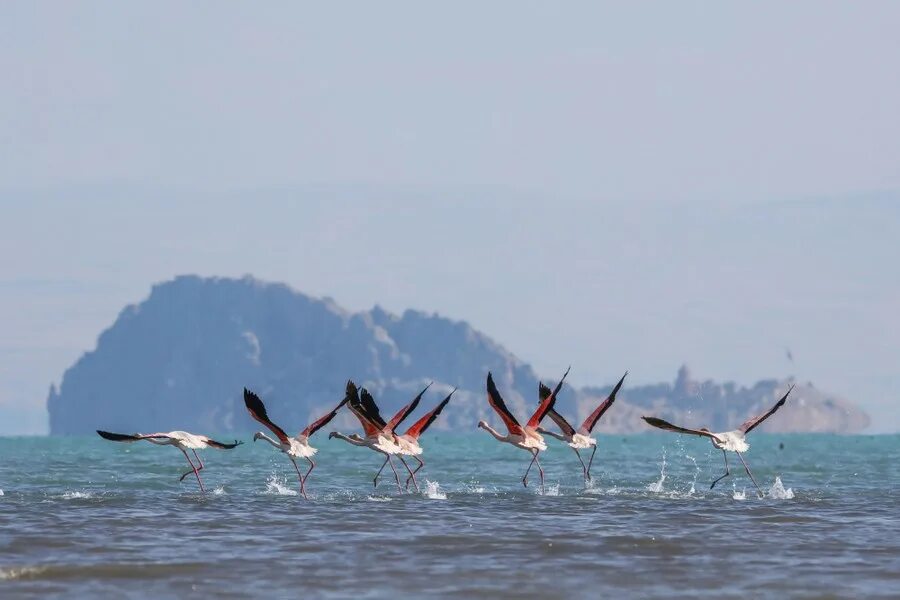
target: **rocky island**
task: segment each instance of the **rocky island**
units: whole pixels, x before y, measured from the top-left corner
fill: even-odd
[[[281,284],[261,282],[249,276],[239,279],[181,276],[154,286],[147,300],[124,308],[113,325],[100,335],[95,349],[84,354],[63,376],[60,388],[51,387],[47,403],[52,435],[89,434],[99,427],[121,431],[182,429],[222,433],[248,431],[253,427],[241,401],[243,386],[259,392],[281,423],[295,423],[298,429],[341,397],[348,376],[370,389],[388,412],[406,402],[431,380],[439,393],[458,387],[452,406],[434,428],[472,429],[479,419],[495,419],[485,400],[484,377],[490,369],[515,414],[525,414],[537,400],[538,377],[532,367],[465,322],[411,310],[397,316],[377,307],[365,312],[348,312],[329,299],[313,298]],[[624,433],[647,431],[638,416],[651,413],[689,425],[705,425],[715,430],[734,427],[749,416],[767,409],[792,381],[768,379],[750,386],[694,380],[684,366],[673,383],[623,387],[616,405],[603,419],[598,431]],[[868,426],[868,416],[850,403],[807,384],[797,384],[791,400],[779,415],[761,428],[770,431],[858,432]],[[559,411],[572,419],[584,418],[608,392],[611,386],[567,389],[560,399]]]

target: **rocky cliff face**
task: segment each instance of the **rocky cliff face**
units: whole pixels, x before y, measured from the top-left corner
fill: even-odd
[[[283,285],[263,283],[249,277],[240,280],[186,276],[154,286],[145,302],[125,308],[114,324],[100,335],[96,350],[85,354],[65,373],[59,390],[51,389],[48,404],[51,434],[86,434],[98,428],[129,431],[182,429],[211,432],[247,431],[255,427],[242,405],[242,387],[260,392],[276,421],[297,430],[340,399],[348,376],[371,390],[388,414],[403,404],[430,381],[436,382],[423,404],[428,407],[455,386],[460,390],[435,428],[473,428],[478,419],[496,420],[484,397],[484,377],[490,369],[513,412],[524,416],[536,403],[537,377],[531,367],[466,323],[410,310],[398,317],[379,308],[363,313],[349,313],[327,299],[310,298]],[[761,382],[750,388],[738,388],[732,384],[695,383],[685,372],[676,384],[623,389],[618,404],[605,417],[600,430],[623,432],[646,430],[638,416],[649,411],[690,423],[734,426],[770,404],[783,382]],[[857,431],[869,423],[865,415],[844,402],[804,385],[796,390],[793,402],[765,427],[773,431]],[[576,394],[577,415],[585,416],[608,390],[587,387]],[[561,412],[572,405],[570,391],[561,398]],[[351,418],[343,414],[337,425],[352,427]]]

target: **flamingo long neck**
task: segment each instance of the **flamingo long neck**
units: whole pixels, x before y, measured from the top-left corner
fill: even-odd
[[[268,442],[275,447],[282,450],[282,444],[278,441],[271,438],[262,432],[257,432],[256,436],[260,439],[262,439]]]
[[[543,429],[544,428],[538,428],[537,430],[539,434],[548,435],[561,441],[568,442],[569,440],[568,436],[555,432]]]
[[[482,427],[498,440],[502,442],[509,442],[509,435],[505,436],[500,434],[499,432],[494,429],[489,425],[485,423]]]
[[[350,437],[338,432],[334,432],[334,437],[342,440],[356,446],[365,446],[367,445],[365,441],[360,439],[357,439]]]

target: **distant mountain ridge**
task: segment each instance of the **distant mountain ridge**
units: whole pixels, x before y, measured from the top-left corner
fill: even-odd
[[[310,419],[340,399],[348,376],[370,389],[390,413],[432,380],[433,397],[425,396],[424,407],[454,387],[460,389],[434,428],[473,428],[479,419],[496,419],[484,398],[484,377],[490,369],[513,412],[525,416],[537,401],[538,378],[533,369],[493,340],[466,323],[412,310],[396,316],[378,307],[360,313],[347,312],[331,300],[310,297],[281,284],[261,282],[249,276],[239,279],[182,276],[154,286],[147,300],[124,308],[113,325],[101,334],[95,350],[85,353],[63,376],[60,389],[51,388],[47,403],[51,434],[85,434],[100,428],[129,431],[181,429],[214,432],[248,431],[253,426],[242,404],[241,391],[245,386],[258,392],[266,401],[270,414],[287,428],[302,429]],[[695,383],[684,368],[675,384],[623,388],[618,401],[600,423],[600,431],[619,432],[646,431],[637,417],[646,412],[721,429],[734,426],[772,401],[788,382],[771,380],[743,389],[733,384]],[[762,427],[774,431],[859,431],[868,425],[868,416],[847,402],[806,386],[798,386],[782,413]],[[564,415],[583,418],[609,389],[589,387],[575,391],[574,406],[570,388],[561,396],[559,409]],[[345,413],[338,425],[353,425]]]

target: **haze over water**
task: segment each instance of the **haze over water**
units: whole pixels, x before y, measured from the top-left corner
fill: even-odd
[[[760,500],[741,466],[732,464],[732,475],[710,492],[709,483],[722,472],[721,454],[704,441],[667,435],[603,437],[594,464],[595,481],[585,489],[574,453],[554,442],[542,458],[548,482],[546,494],[538,494],[536,471],[527,490],[519,483],[529,457],[484,435],[435,433],[424,438],[426,466],[420,477],[422,493],[400,495],[389,477],[374,492],[370,481],[381,460],[372,452],[317,435],[318,465],[309,481],[310,502],[299,498],[291,464],[270,446],[248,442],[231,452],[205,451],[203,477],[208,493],[199,495],[195,479],[176,480],[187,464],[174,448],[112,444],[97,438],[0,438],[0,597],[67,596],[292,597],[307,594],[317,597],[596,597],[602,593],[646,597],[891,596],[900,584],[900,527],[896,524],[899,436],[751,435],[748,463],[767,495]]]

